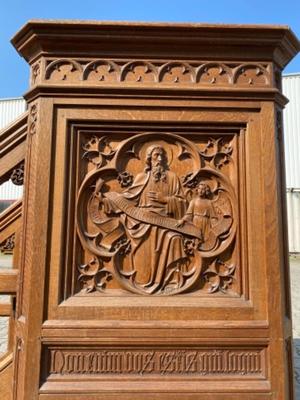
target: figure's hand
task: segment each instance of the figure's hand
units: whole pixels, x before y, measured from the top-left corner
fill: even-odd
[[[108,202],[108,201],[103,195],[101,192],[94,192],[94,198],[96,198],[98,202],[98,206],[100,210],[101,208],[106,214],[108,209],[109,210],[110,208]]]
[[[101,192],[94,192],[94,197],[98,200],[100,201],[98,202],[102,202],[103,197]]]
[[[149,191],[147,194],[148,198],[153,201],[156,201],[163,204],[167,203],[167,197],[165,196],[160,192]]]
[[[180,227],[184,225],[185,221],[186,220],[182,219],[178,221],[175,226],[178,227]]]

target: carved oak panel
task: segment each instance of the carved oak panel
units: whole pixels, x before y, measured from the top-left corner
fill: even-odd
[[[194,137],[192,141],[183,136],[160,132],[142,132],[118,143],[112,144],[114,138],[99,135],[85,136],[82,145],[81,165],[88,170],[80,186],[77,201],[77,231],[82,247],[90,257],[87,262],[78,266],[79,274],[78,280],[84,292],[94,291],[105,292],[111,287],[118,287],[138,294],[168,295],[201,290],[226,293],[235,279],[236,261],[233,256],[237,222],[237,202],[232,180],[236,180],[236,139],[233,135],[210,137],[201,135]]]
[[[242,288],[242,275],[247,273],[247,259],[241,264],[242,244],[240,235],[241,223],[238,216],[240,203],[246,201],[241,190],[246,160],[238,160],[238,153],[244,153],[245,129],[241,126],[224,127],[216,126],[180,129],[171,134],[168,128],[153,128],[146,132],[138,127],[129,129],[125,123],[121,132],[119,126],[110,125],[104,129],[81,124],[70,129],[72,139],[68,146],[69,157],[65,158],[66,172],[73,170],[73,174],[66,181],[65,196],[70,199],[70,211],[65,214],[65,228],[72,246],[67,248],[63,255],[61,268],[65,271],[61,297],[66,299],[71,295],[124,295],[128,292],[143,295],[172,295],[182,293],[204,296],[247,296],[246,287]],[[156,158],[157,170],[152,169],[152,152]]]
[[[26,98],[29,104],[24,209],[16,331],[15,400],[147,400],[151,399],[228,400],[292,399],[290,352],[291,329],[285,233],[281,112],[287,101],[280,92],[281,70],[299,49],[297,38],[286,27],[140,24],[116,23],[47,22],[33,21],[23,27],[12,41],[31,66],[31,86]],[[23,176],[23,154],[4,173],[19,185]],[[12,239],[1,246],[12,246]]]

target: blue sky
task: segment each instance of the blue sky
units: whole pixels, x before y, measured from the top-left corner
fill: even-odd
[[[0,10],[0,98],[21,96],[28,89],[29,69],[25,61],[21,59],[10,43],[11,37],[30,19],[40,18],[45,19],[73,19],[137,21],[197,22],[216,23],[223,23],[280,24],[289,25],[300,38],[300,0],[247,0],[204,0],[96,0],[2,0]],[[284,73],[300,72],[300,54],[285,69]]]

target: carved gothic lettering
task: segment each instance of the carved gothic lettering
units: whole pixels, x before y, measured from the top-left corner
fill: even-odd
[[[124,374],[145,375],[149,374],[168,375],[184,374],[193,375],[216,375],[214,374],[248,376],[250,375],[263,376],[265,372],[262,363],[262,359],[264,356],[263,350],[208,350],[178,350],[154,350],[150,351],[142,350],[101,350],[97,351],[55,350],[51,350],[51,364],[50,373],[67,375],[78,374]]]

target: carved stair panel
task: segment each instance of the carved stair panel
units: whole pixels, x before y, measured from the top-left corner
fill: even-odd
[[[27,127],[27,122],[28,114],[26,111],[22,116],[6,128],[0,131],[0,184],[10,179],[17,185],[23,184],[23,178],[24,164],[26,149]]]
[[[15,355],[14,353],[16,338],[16,330],[15,311],[16,299],[19,288],[18,285],[20,246],[20,240],[22,228],[22,213],[23,201],[20,199],[14,203],[0,214],[0,250],[2,254],[12,258],[12,268],[0,268],[0,295],[5,295],[9,299],[0,300],[0,317],[8,318],[8,336],[7,351],[0,358],[0,390],[3,400],[13,400],[13,387],[15,367],[14,360]],[[27,125],[28,113],[26,112],[9,126],[0,132],[0,184],[9,180],[16,185],[24,185],[24,167],[26,155],[27,137]]]

